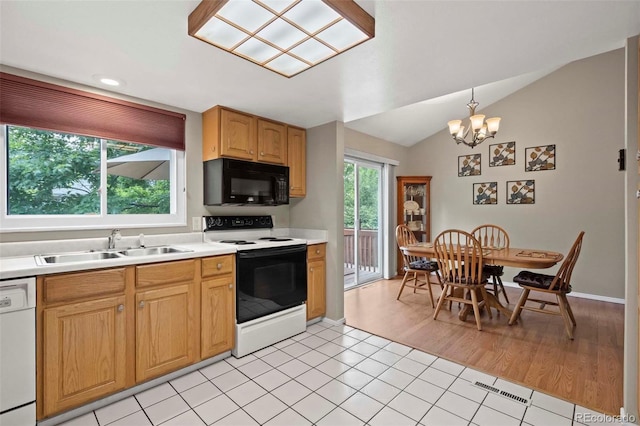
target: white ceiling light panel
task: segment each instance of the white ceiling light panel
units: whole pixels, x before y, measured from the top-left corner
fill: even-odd
[[[291,77],[360,43],[374,37],[374,20],[352,0],[220,0],[213,8],[210,0],[205,0],[189,15],[189,34],[206,42],[221,48],[288,77]]]

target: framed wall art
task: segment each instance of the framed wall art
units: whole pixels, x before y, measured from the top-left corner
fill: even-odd
[[[458,177],[473,176],[477,176],[481,175],[481,154],[470,154],[472,155],[458,156]]]
[[[520,180],[518,181],[507,181],[506,184],[507,197],[506,202],[508,204],[534,204],[535,200],[535,180]]]
[[[473,205],[484,205],[497,204],[497,182],[486,182],[482,183],[473,183]]]
[[[515,165],[515,141],[511,141],[511,142],[489,145],[489,166],[492,167],[512,165]]]
[[[531,171],[554,170],[556,162],[556,149],[555,145],[546,145],[544,146],[531,147],[525,149],[525,171]]]

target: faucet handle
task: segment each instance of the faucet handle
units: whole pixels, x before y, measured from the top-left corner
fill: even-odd
[[[139,234],[139,239],[140,247],[143,248],[145,247],[144,238],[144,234],[142,233]]]

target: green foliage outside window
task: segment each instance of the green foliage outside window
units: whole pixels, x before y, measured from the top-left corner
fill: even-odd
[[[359,189],[360,197],[359,202],[360,218],[360,229],[369,230],[378,230],[379,190],[380,170],[361,166],[358,167],[359,175]],[[344,229],[354,229],[354,210],[355,188],[355,163],[345,162],[344,165]]]
[[[7,175],[8,215],[100,215],[100,190],[101,144],[107,142],[107,158],[114,158],[150,148],[142,145],[101,140],[97,138],[12,126],[7,126],[8,132]],[[170,214],[170,180],[146,180],[114,175],[107,175],[107,214]]]

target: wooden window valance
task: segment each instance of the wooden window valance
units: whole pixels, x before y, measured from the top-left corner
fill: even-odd
[[[181,150],[185,150],[185,115],[123,100],[0,72],[0,123],[64,132]]]

